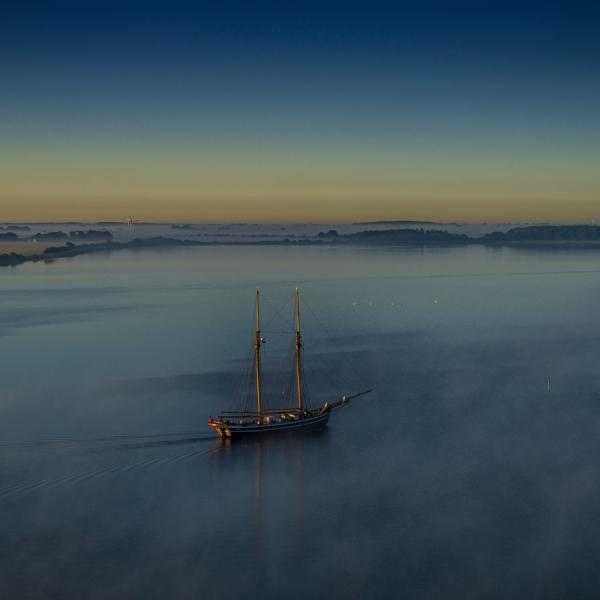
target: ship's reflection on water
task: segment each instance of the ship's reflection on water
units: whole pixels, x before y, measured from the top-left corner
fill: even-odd
[[[327,598],[487,598],[596,598],[600,580],[596,563],[600,550],[600,409],[600,331],[597,316],[600,281],[597,252],[542,252],[472,248],[448,249],[206,248],[207,249],[84,257],[51,265],[33,264],[5,278],[0,320],[0,598],[120,599]],[[310,306],[330,330],[326,335],[305,315],[306,382],[313,406],[371,386],[375,392],[334,413],[326,430],[245,440],[219,440],[206,428],[207,416],[238,408],[236,392],[253,324],[251,301],[257,284],[273,304],[267,315],[289,305],[289,295],[299,281]],[[281,390],[278,341],[272,332],[265,347],[267,397],[279,403]],[[281,331],[279,322],[265,324],[266,331]]]
[[[271,486],[279,487],[278,493],[284,493],[285,498],[279,498],[279,502],[285,508],[287,521],[299,531],[303,530],[305,517],[304,513],[305,493],[304,485],[305,473],[305,456],[306,446],[310,445],[312,451],[322,452],[325,461],[328,448],[329,431],[326,427],[315,431],[281,434],[267,434],[248,439],[217,438],[216,445],[217,452],[211,453],[209,461],[209,476],[211,481],[225,477],[234,472],[241,455],[248,471],[254,473],[253,483],[254,491],[254,521],[256,536],[257,552],[260,548],[264,535],[264,530],[272,520],[269,513]]]
[[[306,574],[303,555],[308,558],[314,550],[314,525],[320,522],[319,514],[326,515],[327,494],[311,506],[307,506],[307,499],[315,496],[313,488],[316,481],[322,481],[321,475],[314,473],[320,461],[327,465],[331,431],[326,428],[318,431],[265,435],[251,439],[238,439],[218,438],[208,460],[207,481],[209,485],[239,496],[235,514],[222,514],[222,533],[234,543],[226,549],[221,558],[237,573],[228,585],[233,594],[251,598],[247,588],[257,589],[262,586],[265,596],[276,595],[280,585],[293,585],[295,590],[289,590],[288,597],[295,597],[303,587],[302,580]],[[235,533],[231,532],[232,525],[230,519],[235,522]],[[215,597],[219,596],[218,590],[211,590]]]
[[[305,457],[306,445],[310,446],[312,452],[322,453],[323,461],[327,461],[327,454],[329,443],[329,432],[328,427],[314,431],[289,433],[267,434],[255,438],[233,440],[229,438],[217,438],[216,445],[217,452],[211,453],[209,473],[213,476],[213,469],[217,470],[219,478],[228,472],[228,463],[232,464],[239,460],[240,455],[244,454],[244,461],[254,458],[255,531],[258,548],[262,537],[263,526],[269,523],[269,495],[271,486],[282,487],[287,497],[283,504],[287,509],[287,518],[299,531],[303,530],[305,515]],[[265,493],[268,498],[262,498]],[[252,471],[252,466],[247,467]]]

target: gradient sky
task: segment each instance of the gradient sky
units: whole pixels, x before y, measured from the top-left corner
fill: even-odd
[[[131,214],[145,221],[348,221],[372,219],[425,219],[475,221],[600,221],[600,3],[591,1],[485,2],[226,2],[22,3],[3,10],[0,26],[0,220],[120,220]]]

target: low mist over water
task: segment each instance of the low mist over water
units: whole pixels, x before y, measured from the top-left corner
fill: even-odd
[[[372,598],[596,598],[600,583],[596,562],[600,551],[600,327],[597,316],[600,293],[600,251],[496,248],[366,248],[320,247],[197,247],[79,256],[50,264],[32,263],[0,271],[0,596],[7,598]],[[220,443],[206,427],[208,416],[239,407],[245,397],[243,377],[251,351],[255,287],[263,293],[265,384],[271,404],[280,404],[287,380],[294,290],[298,284],[302,297],[307,389],[314,406],[371,387],[374,391],[334,414],[324,432],[245,443]]]

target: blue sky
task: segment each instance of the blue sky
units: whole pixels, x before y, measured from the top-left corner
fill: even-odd
[[[220,202],[223,220],[242,220],[256,214],[267,220],[275,205],[281,221],[289,205],[289,220],[439,217],[466,220],[525,218],[574,220],[592,218],[600,180],[597,176],[600,92],[600,5],[576,0],[571,2],[394,2],[164,3],[148,2],[24,3],[5,9],[0,26],[0,67],[4,82],[0,103],[0,195],[9,218],[62,218],[64,213],[104,218],[123,200],[148,211],[148,218],[170,218],[163,202],[173,204],[173,219],[215,220]],[[370,203],[372,215],[366,214],[360,200]]]

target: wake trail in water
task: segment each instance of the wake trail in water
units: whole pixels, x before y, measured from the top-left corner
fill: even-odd
[[[165,440],[151,440],[135,441],[127,443],[121,442],[117,444],[111,444],[91,447],[86,450],[91,453],[100,453],[113,452],[127,450],[133,450],[183,445],[214,440],[214,436],[207,436],[195,437],[189,438],[189,437]]]
[[[64,486],[71,486],[86,481],[92,480],[106,476],[132,472],[143,468],[183,461],[194,456],[200,456],[214,453],[222,449],[218,446],[217,448],[205,449],[176,455],[167,457],[159,457],[151,459],[147,459],[130,464],[115,465],[88,472],[72,474],[31,483],[25,484],[17,484],[0,489],[0,501],[11,498],[21,497],[29,493],[41,490],[46,490],[53,487]]]
[[[157,438],[171,438],[185,436],[195,436],[195,439],[214,439],[214,435],[209,434],[204,430],[201,431],[175,431],[160,433],[138,434],[117,434],[108,436],[87,438],[65,437],[61,437],[42,438],[35,440],[0,440],[0,447],[33,447],[51,445],[74,445],[114,443],[120,443],[137,440],[149,440]]]

